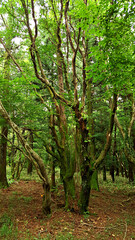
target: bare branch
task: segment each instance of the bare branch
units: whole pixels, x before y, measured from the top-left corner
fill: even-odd
[[[25,0],[21,0],[23,8],[25,12],[26,19],[27,25],[28,30],[31,41],[33,44],[33,38],[32,31],[30,27],[29,19],[29,15],[27,7],[25,3]]]
[[[2,14],[0,15],[4,24],[7,29],[8,27],[8,26]]]
[[[67,13],[69,5],[69,0],[68,0],[65,5],[65,26],[66,24],[67,33],[71,47],[73,52],[75,52],[75,48],[72,40],[70,31],[68,26],[68,22]]]
[[[128,131],[128,137],[130,137],[133,124],[135,120],[135,104],[133,99],[132,102],[132,113],[131,120],[129,124]]]
[[[125,134],[121,125],[118,119],[116,113],[114,119],[115,120],[115,124],[116,124],[123,138],[124,140],[125,138]]]
[[[54,16],[57,22],[58,22],[57,16],[54,8],[53,0],[51,0],[52,7],[54,14]]]

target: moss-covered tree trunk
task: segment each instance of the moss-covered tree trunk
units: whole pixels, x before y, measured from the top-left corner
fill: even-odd
[[[80,209],[80,213],[82,214],[88,211],[89,201],[90,197],[91,185],[91,181],[93,173],[94,172],[90,170],[89,165],[87,167],[86,163],[83,169],[83,171],[81,171],[82,182],[82,186],[80,196],[79,205]]]
[[[91,189],[92,185],[92,177],[94,172],[93,165],[95,157],[95,144],[93,136],[94,134],[94,128],[93,111],[93,107],[92,84],[92,79],[88,81],[87,82],[87,99],[88,103],[87,110],[88,120],[83,120],[81,125],[80,125],[82,141],[81,146],[82,144],[82,156],[81,167],[82,187],[80,197],[80,209],[81,213],[86,212],[88,209],[90,194]],[[97,180],[95,177],[95,181]]]
[[[74,159],[71,155],[70,157],[70,151],[68,150],[64,152],[63,150],[61,153],[61,160],[60,173],[61,179],[63,183],[65,196],[65,209],[72,209],[73,207],[72,203],[73,203],[73,199],[75,198],[75,187],[74,180],[73,176],[75,171],[75,164]],[[72,198],[72,201],[71,200]]]
[[[91,156],[89,152],[88,132],[86,128],[83,129],[84,133],[82,135],[82,143],[81,150],[82,148],[81,166],[81,176],[82,180],[80,196],[79,202],[80,212],[83,213],[87,212],[88,210],[90,195],[92,181],[92,177],[94,172],[92,165],[92,160]]]
[[[79,205],[80,205],[80,212],[83,213],[87,211],[88,209],[90,194],[91,187],[92,182],[92,178],[94,171],[98,168],[99,164],[103,161],[106,154],[109,149],[111,142],[111,135],[113,130],[114,120],[114,116],[116,111],[117,105],[117,95],[114,93],[111,111],[109,126],[106,139],[106,143],[98,158],[96,160],[95,157],[94,142],[93,135],[94,137],[93,130],[92,115],[89,114],[88,117],[91,117],[87,120],[90,121],[88,127],[87,129],[86,121],[82,119],[81,120],[82,123],[80,125],[82,141],[81,147],[82,151],[81,173],[82,181],[82,186]],[[89,113],[91,110],[91,106],[90,104]],[[87,89],[90,90],[90,89],[91,88]]]
[[[75,170],[74,166],[75,158],[73,160],[73,156],[71,156],[71,150],[69,146],[68,145],[68,133],[67,120],[65,112],[65,108],[62,102],[60,101],[59,106],[55,101],[56,107],[59,130],[60,137],[58,149],[60,156],[59,166],[60,168],[60,173],[64,188],[65,196],[65,208],[68,209],[73,208],[70,204],[70,198],[74,198],[75,192],[74,180],[73,177]],[[61,50],[61,45],[62,41],[61,39],[60,28],[62,20],[63,12],[63,4],[61,4],[61,8],[60,17],[59,21],[57,25],[57,38],[58,42],[57,47],[57,61],[58,73],[59,91],[60,95],[64,95],[64,87],[63,70],[63,66],[65,67],[63,54]]]
[[[99,191],[99,187],[98,176],[98,170],[96,169],[93,173],[91,181],[91,189],[94,190]]]

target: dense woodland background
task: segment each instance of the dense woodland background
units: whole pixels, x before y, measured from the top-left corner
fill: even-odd
[[[116,175],[128,178],[130,183],[134,184],[135,164],[135,74],[134,68],[135,64],[135,8],[134,1],[86,0],[38,0],[21,0],[17,1],[11,0],[0,0],[0,6],[0,116],[0,125],[1,129],[0,140],[0,187],[3,188],[9,185],[6,173],[6,165],[11,167],[11,175],[13,179],[19,179],[23,169],[27,169],[29,175],[34,168],[42,181],[44,190],[43,205],[43,212],[47,214],[51,213],[51,189],[56,187],[55,176],[55,169],[60,172],[60,176],[64,189],[65,209],[73,210],[74,206],[76,187],[79,187],[78,209],[80,213],[87,213],[91,189],[98,189],[98,172],[103,171],[103,177],[106,181],[106,172],[110,172],[113,183]]]

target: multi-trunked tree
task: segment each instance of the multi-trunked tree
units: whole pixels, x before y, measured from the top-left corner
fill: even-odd
[[[63,182],[65,194],[65,204],[66,208],[70,208],[70,197],[75,198],[75,189],[73,177],[76,169],[76,163],[79,167],[82,181],[79,203],[80,212],[83,213],[87,211],[88,207],[93,174],[103,160],[111,144],[111,139],[117,106],[118,95],[121,88],[121,79],[126,79],[124,73],[121,73],[120,80],[118,75],[120,68],[125,66],[123,62],[118,66],[119,59],[123,57],[121,53],[121,44],[113,39],[112,32],[115,31],[116,37],[120,37],[119,33],[116,28],[121,26],[123,19],[117,15],[122,10],[118,4],[113,5],[108,2],[107,5],[102,5],[102,2],[84,1],[75,1],[73,4],[68,1],[39,1],[35,2],[31,0],[31,3],[21,0],[18,4],[14,3],[12,11],[8,9],[9,14],[15,17],[16,22],[20,22],[25,29],[26,35],[28,39],[29,50],[36,79],[44,84],[49,94],[53,110],[51,115],[50,126],[52,139],[55,144],[57,154],[50,150],[47,144],[45,144],[47,150],[52,156],[56,158],[60,169],[61,178]],[[18,127],[12,122],[1,103],[0,112],[16,133],[30,160],[34,163],[39,174],[42,179],[45,192],[44,205],[44,213],[50,212],[50,186],[43,161],[34,151],[26,141],[21,134]],[[108,108],[110,112],[108,127],[106,133],[106,138],[97,156],[96,151],[97,145],[95,130],[97,109],[94,109],[97,92],[96,86],[100,86],[107,90],[108,97],[104,100],[108,103]],[[47,54],[48,43],[52,50],[52,55],[50,57],[55,68],[53,75],[53,83],[50,76],[47,72],[44,55]],[[9,55],[22,74],[27,80],[27,76],[11,52],[6,46],[2,38],[0,40]],[[129,48],[129,42],[125,42],[125,35],[123,35],[123,46]],[[122,27],[123,34],[126,34],[127,24]],[[36,18],[36,7],[38,10],[38,22]],[[44,97],[40,96],[43,104],[44,102]],[[18,34],[21,37],[22,28]],[[130,47],[130,55],[132,55],[131,45]],[[119,52],[120,58],[116,57]]]

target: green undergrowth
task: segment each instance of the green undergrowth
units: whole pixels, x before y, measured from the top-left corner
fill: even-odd
[[[27,196],[29,197],[24,196],[20,196],[20,193],[16,193],[18,192],[14,193],[14,191],[11,196],[9,198],[9,207],[15,207],[16,203],[16,202],[21,201],[23,201],[24,204],[29,204],[32,200],[34,198]]]
[[[32,181],[33,180],[39,182],[40,180],[39,176],[37,175],[36,170],[33,170],[32,174],[27,174],[27,170],[28,169],[24,168],[21,173],[20,180],[28,181]],[[11,172],[11,167],[9,166],[7,166],[7,175],[8,183],[11,184],[16,181],[20,181],[15,179],[12,179]]]
[[[115,181],[113,184],[111,177],[109,173],[107,173],[107,180],[105,181],[103,181],[103,176],[102,172],[98,174],[99,190],[103,188],[104,188],[110,192],[114,193],[115,192],[119,191],[123,191],[124,194],[129,193],[129,194],[135,191],[135,182],[131,183],[129,183],[129,180],[125,177],[119,176],[115,176]],[[21,175],[20,180],[27,181],[32,181],[41,182],[41,180],[37,174],[36,170],[34,169],[32,173],[32,174],[27,175],[27,170],[25,167],[22,171]],[[58,191],[58,186],[63,183],[61,183],[60,175],[59,170],[60,169],[56,168],[56,187],[51,191]],[[74,178],[76,187],[81,185],[81,177],[79,173],[75,173]],[[16,181],[11,178],[11,169],[8,165],[7,168],[7,176],[9,185]],[[50,177],[50,173],[48,169],[48,173]]]
[[[135,191],[135,184],[133,183],[129,183],[129,180],[127,178],[120,176],[115,176],[115,182],[113,183],[110,175],[108,173],[107,175],[107,179],[108,180],[104,181],[103,180],[102,174],[99,174],[99,185],[101,189],[104,188],[108,190],[108,191],[113,193],[119,191],[121,191],[126,194],[127,193],[129,193]]]
[[[3,240],[13,240],[18,238],[18,231],[17,227],[15,227],[11,218],[7,213],[4,213],[0,218],[0,239]]]
[[[56,235],[55,240],[86,240],[86,238],[82,239],[84,238],[79,239],[81,238],[76,238],[76,237],[71,234],[73,233],[68,232],[70,233],[61,233],[57,234],[57,237]],[[26,240],[50,240],[54,239],[51,234],[49,234],[44,238],[40,237],[36,238],[36,237],[29,239]]]
[[[35,169],[33,170],[31,174],[27,174],[27,168],[24,168],[21,173],[20,180],[26,181],[32,181],[41,182],[41,180],[37,173]],[[12,179],[11,172],[11,167],[9,166],[7,166],[7,177],[9,185],[17,181],[20,181],[15,179]],[[59,168],[56,168],[56,182],[59,183],[60,176],[60,172]],[[50,175],[50,171],[48,168],[48,172],[47,170],[49,177]]]
[[[99,190],[103,188],[107,189],[108,191],[113,193],[119,191],[123,191],[124,194],[132,192],[131,193],[135,191],[135,182],[131,183],[129,183],[129,180],[125,177],[119,176],[115,176],[115,181],[113,184],[111,177],[109,173],[107,171],[107,180],[105,181],[103,181],[103,176],[102,172],[98,174]],[[34,169],[32,173],[28,175],[27,172],[27,168],[24,168],[22,171],[21,175],[20,180],[27,181],[32,181],[41,182],[41,180],[37,174],[36,170]],[[61,184],[60,173],[58,168],[56,168],[56,187],[51,191],[58,191],[58,186]],[[8,165],[7,168],[7,176],[9,185],[15,182],[17,180],[13,180],[11,177],[11,169]],[[75,173],[74,178],[76,187],[81,185],[81,177],[79,173]],[[48,169],[48,173],[50,177],[50,172]]]

